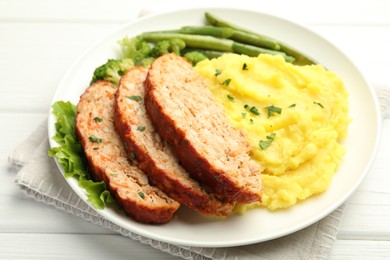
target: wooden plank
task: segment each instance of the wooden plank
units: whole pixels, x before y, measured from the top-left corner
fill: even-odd
[[[338,239],[363,239],[390,240],[390,229],[388,223],[390,223],[390,205],[386,205],[364,204],[363,203],[359,205],[352,205],[348,204],[345,209],[345,213],[342,220],[339,232],[337,236]]]
[[[111,259],[165,259],[167,260],[180,259],[146,245],[118,235],[95,235],[73,234],[0,234],[0,256],[9,259]],[[390,259],[390,241],[358,240],[337,240],[334,244],[328,259],[334,260],[359,259]]]
[[[101,259],[175,259],[169,255],[137,242],[121,236],[51,207],[25,197],[17,191],[13,182],[15,173],[7,169],[6,157],[14,146],[27,136],[47,115],[48,107],[58,82],[69,65],[89,46],[126,22],[136,17],[140,9],[146,6],[155,11],[162,11],[180,8],[186,6],[214,5],[218,2],[204,1],[189,2],[167,1],[131,2],[124,0],[112,0],[109,7],[106,1],[86,1],[69,0],[65,2],[45,0],[28,1],[24,0],[1,0],[0,5],[0,35],[4,36],[0,44],[0,68],[2,72],[0,92],[0,116],[3,138],[0,151],[2,173],[0,179],[0,258],[11,259],[84,259],[88,258]],[[364,1],[335,1],[315,2],[308,0],[298,0],[291,4],[281,0],[273,1],[261,1],[235,2],[230,6],[242,8],[255,8],[304,23],[330,39],[351,57],[367,76],[370,81],[389,83],[388,79],[390,50],[390,17],[388,13],[390,3],[386,0],[378,0],[368,4]],[[382,145],[372,169],[367,177],[348,201],[338,236],[331,253],[330,259],[390,259],[390,228],[388,224],[390,220],[390,193],[387,186],[390,181],[388,155],[390,151],[390,121],[386,119],[384,123]]]
[[[323,36],[330,41],[342,51],[351,59],[367,78],[370,82],[388,84],[389,90],[390,88],[388,77],[388,71],[390,71],[390,63],[386,61],[390,58],[390,48],[386,47],[390,42],[390,26],[364,26],[311,26],[310,28]]]
[[[48,259],[52,260],[59,259],[116,259],[114,260],[129,259],[157,259],[166,260],[181,259],[142,243],[119,235],[107,235],[63,234],[8,234],[0,233],[0,257],[6,259]]]
[[[150,0],[146,3],[142,1],[137,2],[122,0],[113,0],[108,3],[102,0],[98,1],[90,0],[79,1],[75,0],[69,0],[65,3],[47,0],[24,1],[6,0],[0,1],[0,16],[2,20],[9,21],[41,21],[48,20],[60,22],[108,22],[124,22],[136,17],[141,9],[148,9],[155,12],[159,12],[175,10],[184,8],[213,7],[226,7],[227,3],[218,1],[200,0],[191,2],[170,0],[164,1]],[[234,8],[257,10],[261,12],[265,12],[308,24],[354,24],[356,25],[367,24],[373,25],[390,23],[390,16],[388,15],[389,3],[387,0],[378,0],[371,2],[369,6],[365,1],[355,1],[351,0],[345,1],[330,0],[321,2],[306,0],[297,0],[290,4],[282,0],[273,1],[259,0],[261,1],[252,0],[243,3],[239,1],[229,2],[228,6]]]
[[[45,113],[48,111],[52,97],[59,82],[70,65],[91,45],[118,27],[118,25],[89,24],[85,25],[65,24],[9,24],[0,23],[0,34],[7,36],[2,38],[0,53],[0,70],[8,73],[2,73],[2,86],[0,89],[0,111],[17,112],[22,113],[26,112]]]
[[[349,199],[347,204],[338,235],[338,239],[357,239],[362,238],[390,240],[390,226],[387,224],[390,223],[390,191],[388,188],[390,181],[390,176],[388,173],[390,162],[388,158],[390,151],[390,135],[383,134],[381,144],[376,158],[370,171],[357,190]],[[383,123],[383,133],[390,133],[390,120],[386,119]]]
[[[5,169],[7,162],[8,155],[12,152],[16,145],[24,141],[47,117],[48,109],[47,107],[47,112],[41,113],[11,113],[6,110],[0,110],[1,133],[6,134],[6,138],[2,138],[0,153],[1,163],[4,167],[1,169]],[[13,98],[9,97],[11,99],[16,100],[17,98],[15,95]],[[28,104],[25,105],[28,106]]]
[[[331,252],[329,258],[331,260],[345,260],[352,259],[350,260],[363,259],[377,260],[382,259],[390,259],[390,241],[358,240],[337,240],[334,244]]]

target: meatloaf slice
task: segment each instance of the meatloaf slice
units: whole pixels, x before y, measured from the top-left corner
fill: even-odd
[[[228,202],[224,203],[215,198],[214,194],[206,192],[206,190],[200,186],[198,182],[191,178],[187,172],[180,166],[176,156],[172,153],[171,148],[166,142],[162,141],[158,134],[156,133],[144,106],[144,83],[148,70],[142,67],[138,67],[131,70],[122,77],[120,83],[116,96],[116,117],[115,122],[116,128],[131,155],[135,155],[139,167],[146,172],[150,180],[158,187],[165,192],[171,197],[181,203],[205,215],[224,216],[230,215],[235,204]]]
[[[145,98],[146,109],[160,136],[174,146],[175,152],[185,169],[190,172],[193,177],[207,185],[218,196],[223,197],[230,201],[235,201],[241,203],[248,203],[261,200],[261,192],[262,188],[260,176],[260,166],[250,158],[249,153],[251,148],[243,133],[231,126],[227,117],[224,112],[222,105],[218,104],[211,92],[207,88],[205,79],[194,71],[191,64],[183,58],[173,54],[166,54],[155,60],[152,64],[145,82],[146,91]]]
[[[149,185],[147,176],[137,166],[133,165],[128,161],[125,149],[114,127],[114,111],[115,95],[117,87],[106,81],[98,81],[90,86],[81,97],[77,109],[76,128],[94,177],[98,181],[105,181],[116,200],[124,209],[127,214],[135,220],[140,222],[161,224],[169,221],[179,206],[179,203],[173,200],[158,188]]]

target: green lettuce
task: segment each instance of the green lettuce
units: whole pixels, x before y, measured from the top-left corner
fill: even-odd
[[[88,169],[88,163],[81,144],[78,139],[76,133],[76,117],[77,109],[75,105],[70,102],[58,101],[52,105],[52,111],[57,120],[55,124],[56,133],[52,140],[57,142],[60,146],[51,148],[48,152],[49,157],[55,157],[63,168],[65,178],[73,177],[76,178],[79,186],[86,190],[88,200],[96,209],[103,209],[108,205],[115,205],[115,202],[104,181],[96,182],[91,179]]]

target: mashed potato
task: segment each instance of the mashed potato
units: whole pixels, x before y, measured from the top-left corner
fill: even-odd
[[[289,207],[311,196],[325,191],[328,187],[335,172],[345,152],[344,147],[339,143],[346,137],[348,124],[350,120],[348,116],[348,95],[340,78],[320,65],[302,66],[295,66],[286,62],[279,56],[264,55],[254,58],[242,55],[227,54],[215,59],[202,61],[196,65],[195,70],[207,78],[209,88],[223,106],[233,126],[245,131],[253,147],[251,157],[264,167],[261,177],[263,181],[263,200],[261,205],[271,210]],[[245,210],[249,206],[242,206],[241,211]],[[250,206],[259,206],[254,204]]]

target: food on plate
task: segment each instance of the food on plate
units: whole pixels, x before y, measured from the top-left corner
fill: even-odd
[[[81,97],[76,121],[75,106],[70,103],[54,103],[53,112],[57,118],[55,140],[61,145],[50,149],[49,155],[57,158],[64,167],[65,176],[77,176],[79,184],[87,190],[88,200],[100,209],[112,202],[114,197],[127,213],[137,221],[148,223],[167,223],[181,203],[205,215],[228,216],[234,210],[243,213],[249,208],[261,206],[273,210],[287,208],[327,189],[345,153],[341,143],[346,136],[349,122],[348,109],[348,94],[340,78],[301,52],[275,39],[241,28],[206,11],[205,16],[206,25],[186,26],[176,29],[144,32],[132,37],[125,37],[119,41],[122,55],[108,61],[95,69],[90,86]],[[90,165],[93,182],[89,177],[87,161]],[[81,144],[76,138],[76,125]]]
[[[114,112],[115,94],[118,87],[107,81],[97,81],[90,86],[81,96],[77,108],[76,129],[91,168],[91,173],[96,180],[106,182],[112,194],[128,215],[139,222],[160,224],[168,222],[179,207],[179,203],[172,199],[158,188],[150,185],[147,176],[135,165],[129,162],[124,146],[114,128]]]
[[[272,210],[289,207],[302,200],[325,191],[329,186],[334,175],[345,153],[345,149],[340,142],[346,137],[348,125],[350,121],[348,114],[348,94],[341,79],[332,72],[320,65],[298,66],[285,62],[282,57],[263,54],[256,57],[249,57],[244,55],[226,54],[218,58],[201,61],[196,65],[195,70],[202,75],[207,78],[207,86],[222,105],[233,126],[244,131],[251,145],[251,157],[264,168],[261,176],[263,183],[263,195],[261,204],[257,203],[251,206],[261,205]]]
[[[122,138],[129,154],[132,159],[137,161],[140,169],[147,173],[149,180],[175,200],[205,215],[220,216],[227,216],[231,214],[234,207],[234,203],[218,201],[213,193],[208,192],[196,181],[191,178],[188,173],[180,165],[179,161],[173,153],[171,147],[158,136],[146,111],[144,104],[144,83],[148,70],[142,67],[137,67],[122,76],[116,96],[116,101],[115,105],[116,111],[115,124],[118,132]]]
[[[194,178],[208,186],[216,195],[227,200],[242,203],[248,203],[261,200],[261,192],[260,165],[250,158],[249,153],[252,147],[241,132],[231,126],[222,106],[216,102],[215,98],[207,88],[203,77],[194,71],[191,64],[183,58],[173,54],[166,54],[156,59],[152,64],[145,82],[146,91],[145,96],[145,105],[152,122],[162,138],[172,145],[175,153],[184,167]]]

